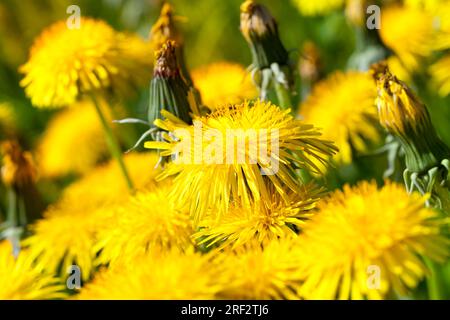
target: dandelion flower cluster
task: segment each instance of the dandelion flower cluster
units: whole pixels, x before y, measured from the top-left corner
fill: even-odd
[[[103,129],[95,109],[91,102],[86,100],[78,103],[68,109],[64,110],[59,113],[49,122],[48,126],[41,139],[38,149],[38,161],[41,174],[46,177],[58,177],[73,173],[78,174],[83,174],[87,172],[102,160],[108,157],[108,149],[106,140],[103,134]],[[74,145],[77,145],[77,153],[74,154],[73,149]],[[105,113],[110,114],[108,108],[104,107]]]
[[[80,22],[80,28],[68,28],[65,21],[58,22],[45,29],[35,42],[31,50],[28,62],[19,69],[25,76],[21,83],[27,95],[35,106],[42,107],[60,107],[70,105],[80,98],[82,94],[108,89],[121,93],[129,92],[130,85],[138,85],[144,83],[150,78],[151,57],[149,49],[133,36],[117,32],[103,21],[83,17]],[[137,55],[143,58],[136,59]]]
[[[128,200],[130,196],[126,185],[122,178],[117,163],[113,162],[103,167],[95,170],[66,189],[60,200],[45,212],[45,218],[36,222],[31,228],[33,234],[28,238],[24,240],[23,245],[30,248],[30,255],[36,258],[41,266],[47,270],[64,274],[72,263],[76,263],[82,271],[83,279],[88,279],[92,273],[96,254],[94,247],[96,243],[96,236],[99,231],[109,226],[111,220],[114,216],[114,208]],[[130,173],[137,188],[142,190],[155,188],[154,178],[156,173],[151,164],[155,166],[157,159],[156,155],[150,154],[130,155],[124,159],[131,169]]]
[[[133,258],[133,263],[120,264],[99,272],[92,282],[85,286],[78,295],[78,299],[130,299],[151,300],[155,299],[168,300],[186,300],[213,299],[220,288],[217,281],[218,275],[216,269],[210,267],[210,256],[201,254],[190,250],[186,252],[175,249],[165,250],[157,249]]]
[[[230,201],[241,201],[244,205],[270,198],[267,185],[273,185],[273,190],[281,195],[287,203],[286,189],[297,190],[298,181],[293,176],[292,167],[296,166],[316,171],[320,170],[310,158],[324,164],[336,150],[332,143],[321,139],[321,134],[315,127],[296,120],[289,114],[289,110],[285,111],[269,102],[256,101],[253,105],[248,102],[222,107],[206,116],[194,118],[194,124],[189,126],[166,112],[167,120],[155,122],[159,127],[172,133],[175,139],[167,134],[165,142],[147,142],[145,147],[163,150],[160,155],[169,156],[183,150],[179,160],[169,163],[159,177],[162,178],[176,175],[172,192],[178,207],[188,206],[196,224],[208,209],[215,208],[217,215],[227,211]],[[199,133],[203,136],[213,135],[199,143],[194,140]],[[266,137],[257,138],[261,130],[266,130]],[[244,145],[235,144],[235,138],[245,141]],[[270,174],[263,176],[261,170],[265,170]],[[277,144],[271,144],[274,138]],[[232,129],[234,134],[228,135]],[[177,132],[183,135],[177,137]],[[251,130],[250,134],[244,130]]]
[[[312,215],[317,202],[323,194],[323,189],[311,184],[299,187],[295,192],[288,192],[290,201],[287,205],[278,193],[270,192],[269,198],[266,202],[253,204],[249,207],[243,206],[235,203],[229,208],[228,212],[219,219],[204,219],[200,225],[200,230],[193,237],[199,240],[199,245],[204,243],[210,246],[218,244],[220,249],[227,246],[237,247],[246,245],[256,239],[260,243],[266,243],[271,240],[279,238],[284,238],[288,236],[295,236],[297,231],[302,228]]]
[[[301,267],[304,279],[299,292],[302,297],[309,299],[360,299],[365,298],[376,299],[391,297],[395,294],[404,295],[418,284],[428,271],[419,255],[443,262],[448,254],[448,240],[439,234],[443,221],[438,219],[437,211],[423,207],[427,198],[416,194],[408,195],[403,186],[388,182],[383,188],[378,188],[375,183],[362,182],[355,187],[345,186],[343,191],[338,190],[319,204],[319,211],[304,228],[299,238]],[[372,288],[367,269],[374,266],[379,269],[381,277],[379,283],[375,281]]]
[[[224,299],[255,299],[259,300],[274,299],[299,299],[298,293],[300,280],[299,267],[300,263],[296,241],[291,238],[284,238],[286,239],[272,241],[263,247],[258,242],[253,242],[247,245],[245,249],[235,250],[225,250],[214,262],[221,271],[220,281],[224,283],[217,297]]]
[[[64,298],[65,294],[63,292],[64,288],[53,275],[46,273],[36,265],[34,264],[32,256],[29,255],[27,251],[21,251],[16,259],[13,254],[13,248],[7,240],[0,242],[0,299],[5,300],[14,300],[51,299]]]
[[[323,138],[334,141],[339,150],[333,159],[339,164],[347,164],[351,163],[354,156],[354,151],[361,153],[367,152],[370,148],[370,144],[374,145],[380,140],[381,136],[378,126],[378,121],[377,110],[374,102],[376,97],[376,92],[374,83],[370,76],[366,73],[352,71],[347,73],[337,72],[315,86],[312,93],[300,107],[300,114],[306,122],[313,123],[322,130]]]
[[[143,192],[138,194],[113,211],[113,218],[109,221],[108,225],[99,232],[97,238],[96,251],[100,251],[100,256],[97,260],[98,263],[116,263],[125,259],[129,259],[130,264],[136,255],[147,250],[154,250],[154,247],[168,249],[172,247],[182,249],[192,246],[192,241],[189,239],[193,232],[188,213],[178,211],[173,207],[173,203],[168,196],[168,190],[169,185],[163,187],[161,186],[156,190],[148,192]]]

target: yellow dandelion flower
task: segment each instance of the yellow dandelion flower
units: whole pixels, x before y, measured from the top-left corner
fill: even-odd
[[[94,267],[96,235],[98,231],[109,225],[109,220],[114,217],[115,208],[129,199],[130,195],[126,184],[121,177],[120,170],[116,162],[112,162],[107,165],[95,170],[66,189],[63,194],[61,199],[45,213],[44,219],[37,221],[31,228],[33,234],[22,242],[25,247],[29,247],[30,255],[36,258],[40,266],[52,272],[59,272],[65,276],[69,266],[75,263],[80,267],[83,279],[88,279]],[[154,178],[157,172],[153,168],[158,160],[155,154],[130,154],[124,159],[130,170],[130,175],[134,178],[136,189],[155,188]]]
[[[376,88],[370,76],[366,73],[352,71],[344,73],[338,71],[326,79],[318,83],[313,89],[312,93],[300,107],[300,114],[306,122],[313,123],[322,130],[323,138],[334,141],[339,150],[333,159],[339,164],[348,164],[352,162],[353,156],[353,151],[361,153],[367,152],[370,148],[371,144],[376,144],[380,139],[380,134],[378,126],[378,119],[376,107],[374,103],[376,96]]]
[[[255,240],[260,243],[266,243],[271,240],[288,236],[296,236],[295,228],[301,229],[306,222],[311,216],[316,203],[323,194],[324,190],[312,184],[299,187],[295,192],[288,192],[290,201],[287,205],[278,193],[270,192],[270,199],[263,203],[254,203],[249,207],[233,204],[230,208],[228,212],[219,219],[204,220],[200,225],[201,229],[193,237],[199,241],[199,245],[205,243],[209,246],[218,243],[221,248],[231,245],[233,248],[245,245]]]
[[[217,271],[210,266],[210,255],[202,255],[191,250],[184,252],[175,249],[167,250],[150,250],[147,254],[142,254],[134,258],[132,262],[113,266],[98,273],[92,282],[88,284],[83,288],[78,296],[79,299],[94,300],[110,299],[163,300],[198,300],[213,299],[220,287],[217,283]]]
[[[431,12],[436,10],[444,3],[448,3],[448,0],[404,0],[404,4],[407,6],[415,8],[423,9],[427,10]]]
[[[436,50],[445,50],[450,48],[450,1],[446,0],[442,1],[437,5],[432,6],[430,12],[434,15],[435,19],[435,24],[437,27],[437,39],[435,40],[435,44]]]
[[[430,71],[433,83],[435,84],[438,89],[439,95],[446,96],[450,94],[450,72],[448,71],[450,68],[450,55],[448,54],[442,58],[435,63],[430,67]]]
[[[313,1],[309,0],[292,0],[293,4],[297,7],[300,13],[306,16],[323,15],[328,14],[334,11],[343,7],[346,1],[344,0],[317,0]]]
[[[119,204],[129,197],[129,191],[125,182],[121,177],[121,172],[118,165],[115,161],[111,161],[107,164],[99,167],[92,171],[81,179],[74,183],[64,191],[64,194],[59,202],[64,205],[79,202],[79,199],[86,199],[86,205],[90,207],[96,205],[101,206],[102,204],[109,203],[113,205]],[[129,153],[124,158],[125,163],[129,169],[129,173],[135,185],[135,190],[146,190],[153,188],[155,184],[155,177],[161,172],[154,169],[159,159],[155,153]]]
[[[379,189],[375,183],[365,181],[355,187],[345,186],[343,191],[336,191],[326,200],[319,204],[319,211],[304,228],[299,240],[301,247],[301,271],[305,280],[299,292],[302,297],[310,299],[361,299],[365,298],[374,299],[384,298],[393,293],[405,295],[409,289],[413,289],[428,271],[418,255],[425,256],[442,262],[448,254],[448,240],[439,234],[443,222],[437,219],[440,214],[423,206],[427,198],[416,193],[409,195],[402,185],[387,182],[385,186]],[[369,277],[373,273],[375,277]],[[379,278],[375,278],[378,273]]]
[[[27,251],[22,250],[16,259],[13,255],[13,249],[9,242],[3,240],[0,244],[0,300],[12,300],[53,299],[62,298],[66,295],[63,294],[64,287],[58,283],[58,279],[47,273],[45,273],[37,266],[33,264],[33,259],[29,256]]]
[[[431,55],[434,49],[435,43],[435,37],[436,31],[433,24],[433,15],[423,10],[408,7],[396,6],[389,6],[384,8],[381,17],[381,27],[379,31],[380,36],[384,44],[395,52],[407,69],[411,71],[417,70],[420,65],[420,60]]]
[[[38,37],[30,51],[29,61],[19,69],[25,76],[21,83],[34,105],[40,107],[59,107],[73,104],[83,94],[106,89],[119,93],[127,93],[131,86],[145,83],[151,75],[151,65],[152,61],[149,47],[141,43],[136,37],[117,32],[103,21],[86,18],[81,18],[80,28],[69,29],[65,21],[57,22],[49,27]],[[136,60],[136,56],[144,57]],[[138,50],[143,52],[137,55]],[[148,60],[144,59],[148,54]]]
[[[246,99],[252,99],[258,96],[258,92],[254,84],[252,83],[250,75],[242,65],[236,63],[224,62],[218,62],[198,68],[192,72],[192,77],[195,84],[201,95],[203,103],[213,111],[220,106],[226,104],[236,104],[242,102]]]
[[[76,265],[80,268],[82,279],[85,280],[89,279],[94,268],[95,253],[93,249],[95,242],[95,237],[96,231],[106,224],[112,213],[113,207],[104,206],[100,210],[94,207],[87,209],[85,203],[82,210],[75,204],[70,208],[53,209],[47,212],[44,219],[38,221],[30,227],[33,235],[22,242],[23,246],[28,248],[31,254],[37,261],[38,266],[50,272],[59,274],[63,277],[67,276],[68,268],[72,265]]]
[[[305,124],[289,115],[290,110],[284,111],[269,102],[257,101],[253,104],[245,103],[220,108],[208,115],[194,117],[193,125],[188,125],[165,111],[166,120],[156,120],[155,124],[170,133],[163,142],[146,142],[145,147],[165,150],[160,154],[164,156],[178,155],[177,160],[169,163],[158,178],[163,178],[175,175],[172,193],[178,206],[190,206],[189,211],[197,224],[208,209],[214,208],[217,215],[226,212],[231,200],[240,200],[244,205],[270,198],[267,185],[273,185],[275,190],[288,202],[285,189],[297,190],[298,181],[293,175],[294,166],[315,170],[319,169],[309,158],[322,162],[336,151],[332,143],[321,139],[320,133],[314,126]]]
[[[173,202],[168,198],[168,189],[166,185],[165,189],[160,187],[156,190],[152,192],[145,192],[138,194],[121,206],[114,210],[114,217],[110,220],[109,224],[98,233],[98,242],[95,250],[101,252],[97,262],[101,264],[112,263],[117,263],[117,261],[132,261],[137,254],[155,247],[167,249],[173,247],[182,249],[190,246],[194,243],[189,239],[193,232],[188,213],[175,210],[173,206]]]
[[[252,243],[245,247],[237,250],[227,250],[216,256],[214,262],[221,273],[220,280],[223,284],[217,296],[222,299],[249,299],[253,300],[280,299],[299,299],[297,294],[300,277],[298,270],[300,262],[296,253],[296,242],[292,239],[287,238],[280,240],[273,240],[262,248],[259,243]]]
[[[108,149],[102,126],[95,108],[89,100],[85,100],[80,102],[68,109],[62,111],[50,120],[38,146],[38,161],[41,174],[46,177],[58,177],[73,173],[78,174],[82,174],[87,172],[91,169],[100,161],[108,157]],[[107,107],[103,107],[105,113],[109,115],[109,111]],[[77,148],[76,152],[72,149],[75,144]]]
[[[401,60],[396,56],[389,56],[385,61],[388,67],[392,72],[394,74],[400,79],[403,81],[408,83],[412,81],[411,73],[407,70]]]

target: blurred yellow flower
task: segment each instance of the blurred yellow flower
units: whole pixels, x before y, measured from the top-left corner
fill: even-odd
[[[0,136],[6,135],[8,133],[12,131],[15,127],[16,116],[13,108],[10,103],[4,102],[0,102]]]
[[[432,80],[438,89],[439,95],[446,96],[450,94],[450,55],[447,54],[431,66],[429,70],[432,78]]]
[[[308,16],[319,15],[324,15],[343,7],[346,1],[347,0],[313,0],[315,1],[307,0],[292,0],[293,4],[297,7],[301,14]]]
[[[108,149],[102,126],[98,117],[95,107],[90,100],[84,100],[69,108],[64,110],[56,115],[50,120],[38,146],[38,162],[42,176],[47,177],[58,177],[73,173],[78,174],[83,174],[90,170],[100,161],[108,157]],[[110,110],[106,106],[102,105],[105,113],[110,115]],[[76,144],[76,152],[73,151]]]
[[[80,28],[69,29],[65,21],[58,22],[45,29],[32,46],[28,62],[19,69],[25,76],[21,83],[25,89],[27,96],[31,98],[33,105],[40,107],[60,107],[70,105],[80,98],[82,94],[97,92],[107,89],[120,94],[128,92],[134,86],[146,83],[151,76],[151,70],[152,58],[150,46],[146,44],[135,36],[117,32],[103,21],[89,18],[82,18]]]
[[[430,11],[434,11],[439,8],[442,4],[447,2],[448,4],[448,0],[404,0],[404,5],[408,6],[421,9],[425,9]]]
[[[319,203],[319,212],[304,226],[303,233],[299,236],[301,269],[304,279],[299,292],[304,299],[361,299],[365,298],[374,299],[394,297],[392,294],[406,295],[409,289],[414,288],[428,271],[419,255],[425,256],[440,262],[444,261],[448,253],[448,240],[439,234],[443,221],[438,219],[439,214],[433,210],[423,207],[427,198],[415,193],[409,195],[405,190],[403,185],[387,182],[381,189],[373,182],[364,181],[353,187],[346,185],[342,191],[336,191],[327,199]]]
[[[99,300],[106,299],[166,300],[198,300],[213,299],[220,287],[217,283],[217,271],[210,266],[210,255],[202,255],[192,250],[186,252],[175,249],[165,250],[156,248],[146,253],[135,257],[132,262],[115,265],[99,272],[91,283],[85,286],[77,297],[81,299]]]
[[[114,215],[115,208],[128,200],[130,196],[126,183],[122,178],[117,162],[110,162],[109,164],[94,170],[83,178],[68,187],[64,192],[60,200],[45,213],[44,219],[37,221],[31,228],[33,234],[22,242],[25,247],[29,247],[30,253],[38,262],[41,267],[52,272],[60,271],[64,276],[68,267],[74,263],[80,267],[83,279],[88,279],[92,272],[96,255],[94,248],[97,232],[109,225],[109,221]],[[153,169],[158,159],[155,154],[131,154],[123,159],[130,169],[130,174],[138,190],[142,190],[155,188],[154,178],[157,171]]]
[[[445,50],[450,48],[450,0],[439,1],[439,5],[435,6],[434,10],[430,11],[435,15],[435,24],[437,27],[438,32],[436,42],[436,50]]]
[[[57,282],[59,280],[52,275],[44,272],[37,266],[33,262],[33,260],[26,250],[22,250],[16,259],[13,255],[13,249],[11,245],[8,241],[0,241],[0,300],[20,300],[43,299],[52,299],[63,298],[65,295],[63,291],[65,286]]]
[[[129,191],[125,182],[121,177],[121,172],[118,165],[115,161],[110,161],[108,164],[98,167],[66,189],[60,203],[69,205],[75,202],[79,202],[79,199],[86,199],[86,206],[92,206],[99,207],[103,204],[108,204],[116,205],[121,203],[129,197]],[[129,169],[130,175],[135,184],[136,191],[143,190],[143,191],[155,188],[155,177],[161,172],[155,167],[159,159],[156,153],[132,153],[128,154],[124,157],[125,163]]]
[[[324,193],[324,190],[313,184],[307,184],[309,185],[299,186],[295,192],[287,191],[290,201],[287,205],[278,193],[274,192],[269,192],[269,199],[262,203],[255,203],[248,207],[236,204],[232,204],[228,212],[219,219],[204,219],[200,225],[200,229],[194,236],[200,243],[209,246],[216,244],[221,248],[228,246],[234,248],[256,241],[261,244],[266,243],[272,239],[283,238],[296,235],[295,229],[301,230],[303,226],[312,215],[317,202]]]
[[[214,110],[221,106],[228,104],[236,104],[242,102],[246,99],[252,99],[258,96],[258,92],[251,80],[250,75],[241,64],[226,62],[218,62],[195,69],[192,73],[192,77],[196,87],[200,92],[203,103],[212,110]]]
[[[298,271],[301,261],[299,260],[296,248],[297,244],[293,239],[287,238],[280,240],[274,240],[268,243],[263,248],[259,243],[255,242],[251,243],[244,248],[240,248],[236,250],[226,249],[218,255],[214,261],[215,267],[220,270],[220,280],[223,284],[221,289],[217,296],[221,299],[248,299],[252,300],[281,299],[298,299],[296,292],[298,290],[300,275]]]
[[[143,192],[138,194],[114,210],[114,215],[106,227],[99,231],[97,238],[96,251],[100,253],[97,262],[100,264],[114,264],[118,261],[127,261],[132,264],[134,257],[143,252],[149,250],[153,250],[155,247],[167,250],[172,247],[183,249],[192,246],[193,242],[190,238],[193,232],[188,213],[175,210],[173,206],[173,202],[168,196],[170,184],[164,187],[159,186],[159,188],[151,192]]]
[[[412,80],[411,73],[407,70],[402,62],[397,56],[394,55],[389,57],[385,60],[388,67],[392,72],[394,74],[401,80],[405,82],[409,82]]]
[[[371,145],[375,144],[379,141],[381,136],[378,124],[377,110],[375,104],[376,92],[376,88],[370,76],[366,73],[349,71],[345,73],[338,71],[316,85],[311,94],[300,106],[300,115],[307,123],[313,123],[322,130],[323,137],[334,142],[340,151],[332,158],[339,164],[347,164],[351,163],[354,155],[353,151],[363,153],[368,151]]]
[[[416,71],[420,66],[420,60],[431,55],[436,45],[436,30],[433,23],[433,15],[421,9],[401,6],[387,6],[383,8],[381,16],[381,27],[379,31],[380,36],[383,42],[388,48],[392,49],[409,71]]]
[[[253,105],[248,102],[220,108],[208,115],[193,117],[194,124],[190,126],[168,113],[164,113],[166,120],[156,120],[155,124],[163,130],[169,131],[172,135],[165,135],[165,142],[146,142],[145,147],[153,149],[160,149],[162,156],[174,155],[182,151],[178,160],[169,163],[158,178],[163,178],[176,175],[172,194],[178,206],[188,206],[196,225],[208,209],[215,208],[214,213],[218,216],[226,212],[231,201],[239,201],[246,206],[253,202],[263,201],[270,198],[268,185],[273,185],[275,192],[279,193],[286,203],[290,202],[284,190],[297,190],[299,182],[294,176],[293,171],[296,166],[314,171],[319,170],[310,158],[325,163],[327,158],[334,153],[336,149],[331,142],[321,139],[319,131],[313,126],[294,119],[290,114],[290,110],[284,111],[269,102],[256,101]],[[261,174],[261,170],[265,170],[265,175]]]

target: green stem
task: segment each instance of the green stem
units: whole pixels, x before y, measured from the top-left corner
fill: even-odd
[[[17,202],[17,195],[15,191],[12,187],[8,187],[8,204],[7,223],[8,221],[10,227],[15,227],[18,225]]]
[[[108,146],[110,150],[111,154],[116,160],[118,163],[123,176],[126,181],[128,187],[132,192],[134,188],[132,181],[129,175],[122,156],[122,152],[116,139],[110,126],[109,125],[107,120],[97,100],[94,95],[90,95],[94,104],[99,117],[103,127]]]
[[[274,79],[274,84],[275,90],[278,100],[280,106],[284,109],[292,108],[293,106],[291,100],[290,94],[287,88],[281,83]]]
[[[445,287],[444,289],[445,282],[441,271],[442,267],[429,259],[425,257],[425,262],[429,270],[430,274],[427,280],[428,292],[430,300],[440,300],[444,299],[445,295]]]
[[[12,187],[8,187],[8,199],[7,228],[7,237],[11,243],[13,248],[13,253],[16,258],[20,251],[20,240],[22,235],[22,231],[19,219],[20,219],[19,214],[18,199],[18,195]]]

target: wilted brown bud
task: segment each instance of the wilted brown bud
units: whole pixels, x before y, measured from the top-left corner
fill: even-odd
[[[6,141],[1,144],[1,153],[3,157],[3,162],[1,168],[1,177],[4,184],[17,189],[22,189],[30,185],[35,183],[37,176],[37,171],[30,152],[23,151],[17,141]]]

